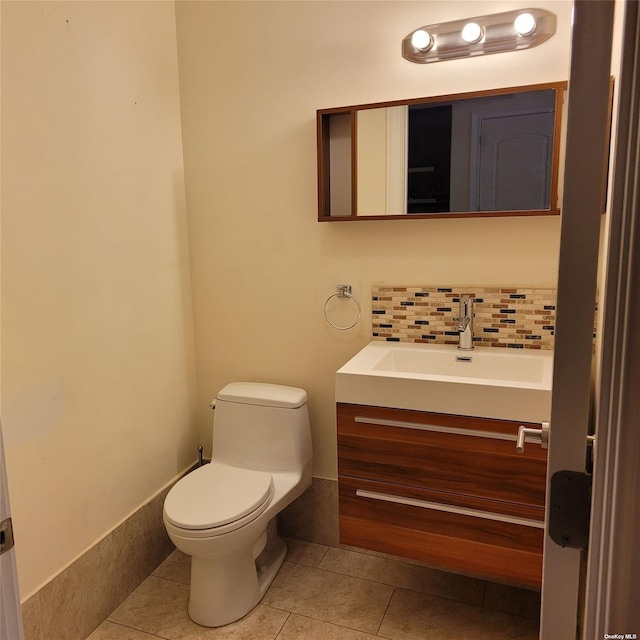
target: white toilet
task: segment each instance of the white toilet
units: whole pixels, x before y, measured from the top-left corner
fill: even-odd
[[[275,516],[311,485],[312,450],[306,391],[301,389],[271,384],[238,382],[229,384],[220,391],[216,399],[212,461],[179,480],[165,498],[163,518],[169,536],[178,549],[191,556],[191,585],[188,612],[194,622],[207,627],[222,626],[241,618],[259,602],[281,565],[286,554],[286,544],[277,534]]]

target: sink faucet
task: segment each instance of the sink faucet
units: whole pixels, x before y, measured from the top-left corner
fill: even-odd
[[[462,295],[459,301],[459,317],[454,318],[458,323],[456,329],[459,333],[459,341],[458,350],[474,350],[473,339],[473,304],[474,300],[472,296],[468,295]]]

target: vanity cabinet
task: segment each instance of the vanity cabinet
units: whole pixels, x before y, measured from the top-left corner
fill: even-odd
[[[337,407],[340,541],[344,544],[419,560],[438,568],[526,587],[539,588],[541,584],[546,467],[546,451],[531,443],[521,455],[516,452],[515,445],[520,424],[535,428],[539,425],[518,422],[338,403]]]

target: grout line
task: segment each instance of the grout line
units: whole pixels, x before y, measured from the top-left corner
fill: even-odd
[[[275,637],[274,635],[274,640],[276,640],[280,637],[283,630],[292,615],[292,612],[288,612],[288,614],[283,623],[281,627],[278,631],[276,635]],[[266,606],[268,605],[264,605],[262,606]]]
[[[260,601],[257,606],[259,605],[265,607],[278,611],[284,612],[289,614],[296,613],[292,611],[291,610],[280,607],[274,604],[265,604]]]
[[[380,631],[389,610],[391,603],[396,592],[395,586],[392,590],[391,595],[381,619],[380,623],[376,631],[376,636],[380,636]]]
[[[167,581],[172,583],[181,585],[185,587],[189,588],[189,584],[180,581],[175,579],[164,576],[158,575],[154,573],[151,573],[147,578],[151,577]]]
[[[388,587],[392,589],[396,588],[395,586],[372,579],[359,576],[347,573],[336,571],[332,569],[328,569],[292,562],[285,560],[285,562],[289,562],[289,564],[293,564],[297,566],[301,566],[305,567],[309,569],[316,570],[352,579]]]
[[[320,566],[328,554],[331,547],[325,545],[326,547],[321,559],[320,560],[319,564],[318,562],[318,567]]]
[[[299,618],[303,618],[324,624],[355,632],[373,638],[377,637],[377,634],[375,635],[352,626],[344,624],[313,616],[308,614],[304,614],[295,612],[291,612],[287,620],[292,616],[295,616]],[[267,606],[272,606],[270,605],[264,605]],[[277,638],[273,640],[277,640]]]
[[[125,629],[129,629],[146,635],[150,638],[160,638],[163,640],[172,640],[168,637],[150,633],[142,630],[138,628],[123,624],[107,618],[102,624],[105,622],[109,622],[111,624],[116,625],[120,627]]]

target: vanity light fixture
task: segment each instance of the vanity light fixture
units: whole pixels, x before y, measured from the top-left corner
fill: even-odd
[[[431,49],[433,45],[433,39],[429,33],[424,30],[421,29],[414,31],[411,37],[411,43],[418,51],[425,52]]]
[[[531,14],[526,12],[520,14],[514,21],[514,26],[516,30],[520,36],[528,36],[532,35],[535,31],[537,24],[535,17]]]
[[[556,15],[543,9],[529,8],[420,27],[405,37],[402,43],[402,56],[415,63],[426,63],[487,54],[512,51],[534,47],[544,42],[554,35],[556,28]]]
[[[482,38],[484,34],[481,26],[475,22],[468,22],[463,28],[461,32],[462,39],[471,44],[478,43]]]

